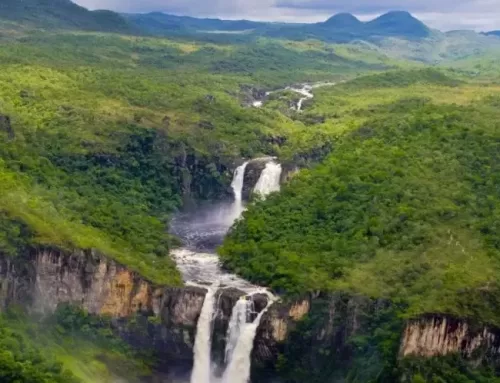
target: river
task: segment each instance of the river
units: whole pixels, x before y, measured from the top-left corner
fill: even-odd
[[[318,82],[320,83],[308,84],[303,84],[291,86],[285,88],[272,91],[266,93],[266,98],[254,101],[252,105],[256,108],[259,108],[263,106],[267,97],[272,94],[282,92],[288,90],[292,91],[301,95],[302,96],[293,108],[299,112],[303,110],[304,102],[314,98],[313,90],[318,88],[330,86],[334,86],[338,83],[328,82]]]
[[[198,321],[194,349],[194,363],[190,383],[249,383],[251,354],[257,329],[263,316],[276,299],[267,289],[253,284],[225,270],[221,266],[216,250],[233,224],[241,215],[245,208],[243,194],[245,170],[249,162],[245,162],[235,170],[232,185],[235,200],[228,202],[217,202],[205,204],[179,214],[174,218],[171,224],[172,233],[178,236],[183,242],[184,246],[171,252],[186,284],[204,287],[207,291],[201,314]],[[234,305],[226,338],[225,366],[214,366],[211,357],[212,322],[216,311],[215,293],[221,288],[235,288],[246,294]],[[253,190],[264,198],[270,193],[279,191],[282,167],[275,159],[269,158]],[[265,294],[268,298],[268,306],[255,317],[252,296],[257,294]]]

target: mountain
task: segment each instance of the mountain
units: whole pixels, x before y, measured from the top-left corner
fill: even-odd
[[[408,40],[428,37],[432,32],[427,26],[407,12],[389,12],[369,22],[362,22],[352,15],[345,13],[337,14],[326,21],[321,23],[291,27],[303,33],[295,36],[287,35],[281,36],[283,37],[303,39],[312,38],[330,42],[348,42],[356,40],[377,41],[382,38],[393,37],[397,37]]]
[[[122,15],[139,29],[152,34],[166,36],[184,34],[201,36],[205,33],[224,32],[228,34],[236,34],[244,32],[252,36],[260,36],[298,40],[317,39],[329,42],[348,42],[356,40],[371,40],[383,37],[399,37],[408,39],[425,38],[430,34],[430,30],[427,26],[407,12],[390,12],[370,22],[362,22],[350,13],[341,13],[333,16],[324,22],[311,24],[275,23],[256,22],[245,20],[233,21],[214,19],[200,19],[191,17],[175,16],[156,12],[147,14],[134,14]]]
[[[335,15],[323,23],[324,27],[325,26],[336,28],[362,28],[363,23],[359,20],[353,15],[348,13],[340,13]]]
[[[496,36],[500,37],[500,30],[495,30],[497,31],[492,31],[484,33],[485,35],[490,36]]]
[[[423,23],[414,17],[410,13],[403,11],[394,11],[385,14],[365,24],[365,32],[369,35],[392,36],[403,36],[411,38],[424,38],[430,35],[430,29]]]
[[[68,0],[2,0],[0,3],[0,20],[10,21],[33,27],[53,28],[60,29],[74,29],[98,31],[127,33],[136,31],[122,16],[114,12],[106,10],[90,11]]]

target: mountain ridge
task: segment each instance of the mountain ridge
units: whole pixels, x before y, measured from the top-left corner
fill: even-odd
[[[135,33],[139,32],[120,15],[118,13],[108,10],[99,10],[91,11],[69,0],[2,0],[0,3],[0,20],[4,20],[34,27],[62,29],[74,29],[95,31],[125,33]]]
[[[214,18],[205,19],[187,16],[178,16],[157,12],[142,14],[121,14],[107,10],[91,11],[68,0],[3,0],[0,4],[0,19],[11,21],[29,26],[57,29],[71,29],[132,34],[146,34],[159,36],[178,35],[188,36],[210,34],[207,38],[216,39],[212,32],[247,34],[242,38],[250,39],[261,36],[266,37],[285,38],[296,40],[317,39],[329,42],[348,42],[359,39],[368,41],[388,37],[398,37],[411,40],[429,36],[430,28],[406,11],[391,11],[371,21],[362,22],[350,13],[339,13],[320,23],[305,24],[260,22],[247,20],[226,20]]]

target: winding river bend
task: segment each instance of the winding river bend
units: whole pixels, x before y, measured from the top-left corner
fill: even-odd
[[[232,186],[235,201],[213,203],[178,215],[172,222],[172,232],[183,240],[185,246],[172,252],[174,257],[186,283],[206,288],[207,292],[201,313],[198,321],[194,349],[194,363],[190,383],[248,383],[250,375],[251,357],[255,336],[263,316],[277,298],[264,288],[255,285],[223,269],[215,251],[232,225],[241,215],[245,208],[243,194],[246,170],[249,162],[245,162],[234,171]],[[227,332],[224,362],[224,366],[218,366],[211,357],[213,322],[217,312],[216,294],[219,289],[239,289],[245,294],[234,305]],[[279,191],[282,167],[274,158],[268,158],[257,182],[251,190],[264,198],[271,193]],[[267,306],[259,313],[255,312],[253,299],[255,295],[267,296]]]
[[[337,83],[331,82],[318,82],[320,83],[308,84],[303,84],[294,86],[290,86],[283,89],[280,89],[266,93],[266,98],[258,100],[254,101],[253,104],[254,107],[259,108],[263,106],[266,99],[270,94],[282,92],[288,90],[295,92],[302,96],[293,108],[299,112],[303,110],[304,102],[314,98],[313,90],[318,88],[337,85]]]

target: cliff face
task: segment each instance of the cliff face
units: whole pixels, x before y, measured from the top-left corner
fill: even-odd
[[[254,364],[252,373],[254,381],[267,381],[273,373],[278,361],[278,356],[288,348],[293,348],[296,357],[307,360],[316,371],[325,368],[322,364],[324,361],[323,350],[327,350],[332,362],[349,363],[353,352],[352,345],[347,341],[364,326],[365,318],[378,309],[380,303],[362,297],[339,294],[319,296],[311,296],[285,304],[273,306],[265,316],[259,329],[253,353]],[[308,338],[304,337],[301,330],[302,321],[307,317],[313,324],[307,328]]]
[[[285,360],[284,372],[296,367],[333,377],[333,381],[343,381],[347,375],[353,371],[367,378],[377,374],[383,357],[374,345],[380,332],[401,335],[400,342],[396,344],[394,357],[400,361],[407,357],[422,357],[426,358],[457,354],[475,366],[486,364],[500,368],[500,329],[481,325],[475,325],[465,319],[455,318],[443,315],[425,315],[415,319],[405,321],[391,313],[393,309],[390,301],[369,299],[365,297],[337,293],[328,295],[313,296],[283,305],[274,306],[265,316],[258,333],[253,354],[252,376],[254,381],[273,381],[273,377],[280,376],[280,372],[274,368]],[[373,371],[358,371],[357,360],[370,360]]]
[[[198,287],[171,288],[154,285],[134,272],[92,251],[77,251],[71,254],[49,249],[38,249],[20,258],[0,257],[0,309],[12,304],[19,304],[36,314],[50,314],[62,303],[70,303],[84,308],[92,314],[111,316],[120,335],[136,347],[154,351],[166,369],[175,366],[189,371],[192,364],[196,327],[206,294],[206,289]],[[275,303],[264,316],[256,337],[253,353],[253,376],[255,381],[267,381],[266,374],[273,373],[279,356],[288,347],[292,346],[299,357],[301,353],[308,358],[312,368],[323,369],[325,362],[337,369],[352,362],[356,351],[350,340],[355,335],[364,336],[369,329],[371,319],[389,306],[389,302],[372,300],[368,298],[339,294],[308,296],[290,303]],[[412,356],[429,357],[460,353],[464,358],[477,362],[487,361],[496,365],[500,355],[500,329],[474,325],[466,321],[441,315],[430,315],[409,321],[403,326],[392,330],[402,334],[400,349],[400,358]],[[226,334],[233,307],[238,299],[246,293],[232,289],[221,289],[217,295],[217,304],[213,327],[212,357],[216,363],[223,365]],[[267,306],[267,297],[255,295],[255,315]],[[307,343],[301,332],[304,318],[309,318]]]
[[[494,359],[500,355],[500,330],[483,326],[475,327],[466,321],[441,315],[432,315],[409,321],[406,326],[402,339],[400,353],[402,357],[413,356],[432,357],[458,353],[467,359],[483,360],[484,359]]]
[[[137,274],[91,251],[78,251],[71,254],[63,254],[62,252],[48,249],[39,249],[22,258],[0,258],[0,275],[2,290],[0,301],[2,307],[12,303],[23,305],[33,312],[47,314],[54,312],[60,303],[69,303],[81,306],[93,314],[106,315],[119,318],[129,316],[133,313],[140,312],[158,312],[160,305],[161,293],[158,288],[147,282]]]
[[[135,347],[147,350],[153,349],[160,360],[164,361],[166,368],[173,365],[189,370],[192,365],[194,343],[197,323],[203,304],[207,290],[203,288],[190,286],[179,288],[156,286],[129,269],[92,251],[77,251],[69,253],[48,249],[35,249],[23,257],[13,258],[0,256],[0,308],[4,309],[10,304],[19,304],[32,313],[47,315],[53,313],[61,303],[68,303],[82,307],[92,314],[112,317],[118,333]],[[225,338],[234,303],[246,293],[233,289],[222,289],[218,292],[216,317],[214,323],[213,353],[219,361],[224,358]],[[256,313],[260,312],[267,304],[267,297],[255,296]]]

